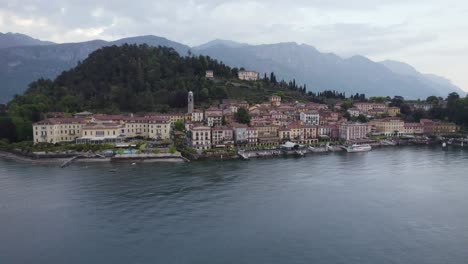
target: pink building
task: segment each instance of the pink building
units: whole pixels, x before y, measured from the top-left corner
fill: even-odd
[[[221,126],[216,126],[214,127],[213,127],[211,132],[212,140],[212,144],[214,147],[223,145],[224,146],[229,145],[233,145],[234,143],[234,139],[233,130],[231,127]]]
[[[364,123],[344,123],[339,125],[339,138],[346,141],[367,138],[368,130],[369,132],[368,125]]]

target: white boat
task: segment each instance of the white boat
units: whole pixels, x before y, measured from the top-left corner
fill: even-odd
[[[372,147],[368,144],[359,145],[357,144],[353,144],[353,145],[345,147],[344,148],[347,152],[351,153],[358,152],[366,152],[372,150]]]

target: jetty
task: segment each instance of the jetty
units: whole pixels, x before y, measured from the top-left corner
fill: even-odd
[[[243,159],[244,160],[249,160],[249,155],[244,151],[239,150],[237,153],[239,157]]]
[[[63,168],[67,167],[68,166],[75,160],[80,156],[75,156],[63,162],[60,167]]]

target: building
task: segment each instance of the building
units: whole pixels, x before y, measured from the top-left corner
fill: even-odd
[[[266,125],[259,125],[254,127],[257,129],[258,138],[258,142],[261,143],[279,143],[278,130],[278,126],[272,125],[268,125],[264,124]]]
[[[82,130],[82,136],[76,139],[76,142],[80,144],[87,144],[110,143],[118,143],[123,141],[124,137],[121,133],[124,129],[124,125],[119,122],[90,122],[83,125]]]
[[[53,144],[61,142],[73,142],[82,135],[82,128],[86,123],[85,119],[79,118],[51,118],[44,120],[40,121],[33,124],[33,139],[35,144],[40,143],[53,143]]]
[[[377,119],[370,122],[371,126],[375,128],[375,132],[388,136],[405,134],[403,133],[405,132],[404,125],[404,121],[398,118],[392,118],[388,117],[390,118]]]
[[[391,117],[395,117],[400,114],[400,108],[398,107],[388,107],[387,112],[387,114]]]
[[[234,135],[234,140],[236,145],[242,145],[247,143],[248,142],[248,138],[247,125],[241,124],[234,124],[233,126],[232,124]]]
[[[413,110],[420,109],[426,111],[428,111],[432,109],[433,108],[433,104],[427,103],[414,103],[412,106]]]
[[[367,138],[368,130],[368,125],[364,123],[351,123],[347,122],[349,123],[344,123],[339,125],[339,138],[346,141],[354,140],[363,139]]]
[[[358,117],[360,115],[360,111],[359,109],[354,107],[355,108],[349,108],[347,111],[351,117]]]
[[[276,95],[274,95],[270,97],[270,104],[273,106],[280,106],[281,104],[281,97]]]
[[[185,113],[148,113],[143,117],[148,118],[154,118],[166,120],[170,121],[171,123],[180,122],[185,122],[186,120],[187,114]]]
[[[148,137],[152,139],[163,140],[169,140],[170,138],[172,128],[171,127],[171,123],[169,120],[165,119],[154,118],[150,118],[148,121]]]
[[[148,138],[149,136],[149,129],[148,124],[149,118],[141,117],[128,117],[125,121],[123,125],[122,135],[123,135],[128,138],[140,137],[144,138]]]
[[[318,126],[312,125],[305,125],[301,128],[300,143],[305,144],[310,144],[318,141]]]
[[[214,77],[214,71],[210,70],[207,70],[205,74],[205,77],[209,79],[215,78]]]
[[[432,120],[426,119],[421,119],[420,122],[423,126],[424,134],[429,135],[435,134],[434,133],[434,122]]]
[[[320,118],[319,120],[321,125],[325,125],[329,123],[334,123],[338,121],[340,117],[340,115],[339,113],[328,110],[320,110],[319,113]]]
[[[291,140],[291,129],[287,127],[282,127],[278,129],[278,135],[281,142],[283,142]]]
[[[314,110],[310,110],[312,111],[302,112],[299,115],[300,118],[299,118],[304,124],[315,125],[319,125],[320,123],[320,116],[318,112]]]
[[[373,105],[372,103],[364,102],[356,102],[358,103],[354,103],[354,108],[360,109],[358,110],[362,113],[368,114],[366,113],[371,109],[373,109]]]
[[[216,126],[220,126],[222,125],[223,115],[223,110],[215,107],[211,107],[207,109],[206,108],[204,115],[204,117],[208,126],[212,127]]]
[[[258,132],[256,128],[254,127],[247,127],[247,140],[248,144],[257,144],[258,142]]]
[[[383,112],[383,113],[387,112],[387,105],[382,103],[378,103],[360,102],[356,102],[358,103],[354,103],[354,107],[358,109],[361,113],[368,114],[368,111],[371,110],[378,110],[374,112],[378,112],[377,113]]]
[[[92,117],[84,118],[54,118],[43,120],[33,124],[33,139],[35,143],[47,142],[48,143],[70,142],[85,143],[106,143],[119,142],[126,138],[138,137],[165,140],[170,139],[171,125],[170,119],[156,116],[148,117],[129,117],[117,115],[93,115]]]
[[[234,138],[233,129],[229,127],[223,126],[217,126],[212,128],[211,134],[212,138],[212,146],[215,147],[219,147],[233,145],[234,143]]]
[[[207,126],[197,125],[198,126],[193,126],[190,130],[191,132],[190,143],[193,148],[199,150],[199,151],[204,150],[210,149],[211,147],[211,128]]]
[[[259,78],[259,73],[254,71],[239,71],[238,74],[238,78],[241,80],[253,81],[257,81]]]
[[[339,130],[337,125],[321,125],[323,126],[319,126],[318,129],[317,136],[320,138],[324,138],[335,139],[339,137]]]
[[[204,119],[204,115],[203,111],[198,109],[194,109],[192,113],[191,114],[191,121],[194,122],[202,122]]]
[[[456,133],[457,131],[457,127],[454,123],[446,122],[434,122],[433,127],[433,133],[436,134],[442,135],[447,134]]]
[[[409,135],[422,135],[424,132],[424,128],[423,124],[419,123],[415,123],[409,122],[408,123],[404,123],[404,134]]]
[[[189,91],[187,101],[188,99],[188,113],[192,113],[194,110],[194,99],[193,92],[191,91]]]
[[[83,112],[81,112],[74,114],[75,119],[76,118],[85,118],[89,117],[93,115],[93,113],[85,111]]]

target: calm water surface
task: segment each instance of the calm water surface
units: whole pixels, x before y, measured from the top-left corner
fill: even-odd
[[[42,165],[36,166],[0,160],[0,263],[263,263],[468,263],[468,150],[456,150],[442,151],[437,148],[378,149],[369,153],[315,155],[304,158],[269,159],[252,161],[206,162],[186,164],[152,164],[132,166],[128,164],[78,164],[65,169]],[[117,168],[117,173],[108,172],[112,168]]]

